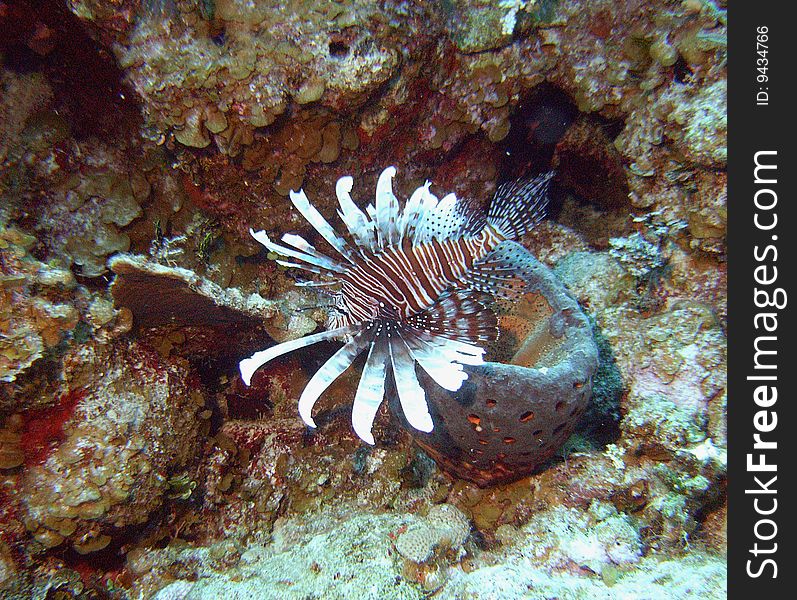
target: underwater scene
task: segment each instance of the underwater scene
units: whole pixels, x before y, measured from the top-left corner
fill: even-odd
[[[224,599],[666,600],[725,598],[727,535],[726,0],[328,0],[0,0],[0,598],[45,600]]]

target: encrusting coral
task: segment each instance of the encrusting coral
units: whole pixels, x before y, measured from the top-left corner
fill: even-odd
[[[274,3],[237,0],[72,0],[31,9],[27,1],[8,0],[0,14],[0,297],[0,593],[13,598],[90,595],[165,597],[270,594],[275,598],[336,597],[456,598],[591,597],[723,597],[726,541],[726,225],[727,221],[725,0],[515,1],[456,0],[439,5],[393,2]],[[359,364],[342,374],[314,406],[312,431],[296,417],[297,398],[335,349],[322,345],[270,362],[245,387],[235,365],[257,349],[311,334],[326,321],[328,297],[291,289],[298,274],[250,240],[250,225],[274,235],[296,232],[321,249],[323,244],[288,201],[300,187],[336,228],[334,182],[351,172],[358,182],[374,181],[390,163],[398,167],[394,194],[407,199],[424,181],[485,206],[501,182],[555,168],[550,217],[518,241],[560,280],[564,320],[598,342],[598,351],[578,354],[592,378],[588,423],[575,424],[586,388],[555,377],[556,360],[542,352],[562,326],[550,297],[536,294],[497,317],[503,336],[485,347],[485,366],[471,367],[458,395],[427,402],[437,433],[461,431],[456,440],[442,436],[423,451],[402,426],[398,397],[386,381],[387,401],[372,416],[373,447],[351,432],[349,407],[358,387]],[[576,413],[540,409],[508,410],[501,380],[475,391],[476,369],[510,361],[521,345],[562,386]],[[466,453],[453,461],[485,470],[485,488],[442,470],[430,457],[438,447],[450,454],[477,446],[491,453]],[[543,420],[556,444],[515,457],[532,422]]]
[[[95,552],[109,544],[115,532],[127,526],[141,524],[162,504],[167,490],[165,472],[189,465],[194,457],[201,420],[198,415],[206,402],[187,364],[176,360],[163,361],[153,350],[132,343],[109,348],[86,346],[65,357],[64,390],[55,405],[64,409],[56,421],[52,410],[29,414],[22,431],[27,466],[21,480],[24,522],[34,538],[47,549],[67,541],[80,553]],[[94,370],[95,363],[104,365],[103,370]]]

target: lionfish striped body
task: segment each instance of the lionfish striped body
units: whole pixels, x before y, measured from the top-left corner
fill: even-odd
[[[352,177],[341,177],[336,186],[340,215],[357,248],[352,248],[309,202],[303,191],[290,193],[293,204],[339,254],[339,260],[325,256],[297,234],[283,235],[285,246],[272,242],[262,230],[250,234],[272,252],[300,262],[277,260],[285,266],[301,268],[320,275],[322,280],[307,285],[335,285],[327,331],[280,344],[257,353],[239,363],[243,379],[248,385],[256,369],[279,355],[325,340],[344,338],[345,344],[314,374],[299,399],[299,414],[307,425],[316,427],[310,412],[324,390],[367,348],[368,355],[353,404],[352,425],[359,437],[373,445],[372,424],[384,394],[387,369],[392,368],[400,403],[407,421],[415,428],[429,433],[434,427],[414,366],[417,362],[439,385],[455,392],[467,377],[462,365],[483,363],[483,345],[498,338],[497,318],[490,307],[491,297],[513,298],[523,291],[518,269],[499,248],[504,240],[515,239],[532,228],[542,217],[547,200],[546,193],[552,173],[499,187],[486,217],[458,201],[452,193],[439,200],[429,190],[429,182],[412,193],[402,212],[391,188],[396,168],[388,167],[378,178],[375,206],[370,204],[363,213],[351,200]]]

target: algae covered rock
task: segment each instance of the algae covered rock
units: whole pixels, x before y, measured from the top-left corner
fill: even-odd
[[[104,346],[90,345],[76,349],[65,357],[64,389],[54,407],[26,413],[23,437],[26,464],[21,483],[25,525],[39,543],[48,548],[67,542],[79,553],[89,553],[106,547],[123,527],[146,523],[151,513],[163,505],[168,487],[166,474],[186,467],[195,456],[201,419],[196,415],[204,404],[204,398],[187,363],[176,359],[162,360],[156,352],[141,344],[133,343]]]

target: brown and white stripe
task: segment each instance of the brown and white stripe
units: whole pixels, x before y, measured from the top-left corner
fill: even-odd
[[[504,237],[488,224],[476,237],[439,241],[435,239],[419,245],[412,245],[406,238],[401,245],[390,247],[378,254],[364,255],[344,272],[338,275],[345,304],[355,322],[381,317],[405,319],[426,309],[436,302],[444,291],[451,288],[460,288],[466,285],[465,275],[472,269],[475,262],[484,258]]]

